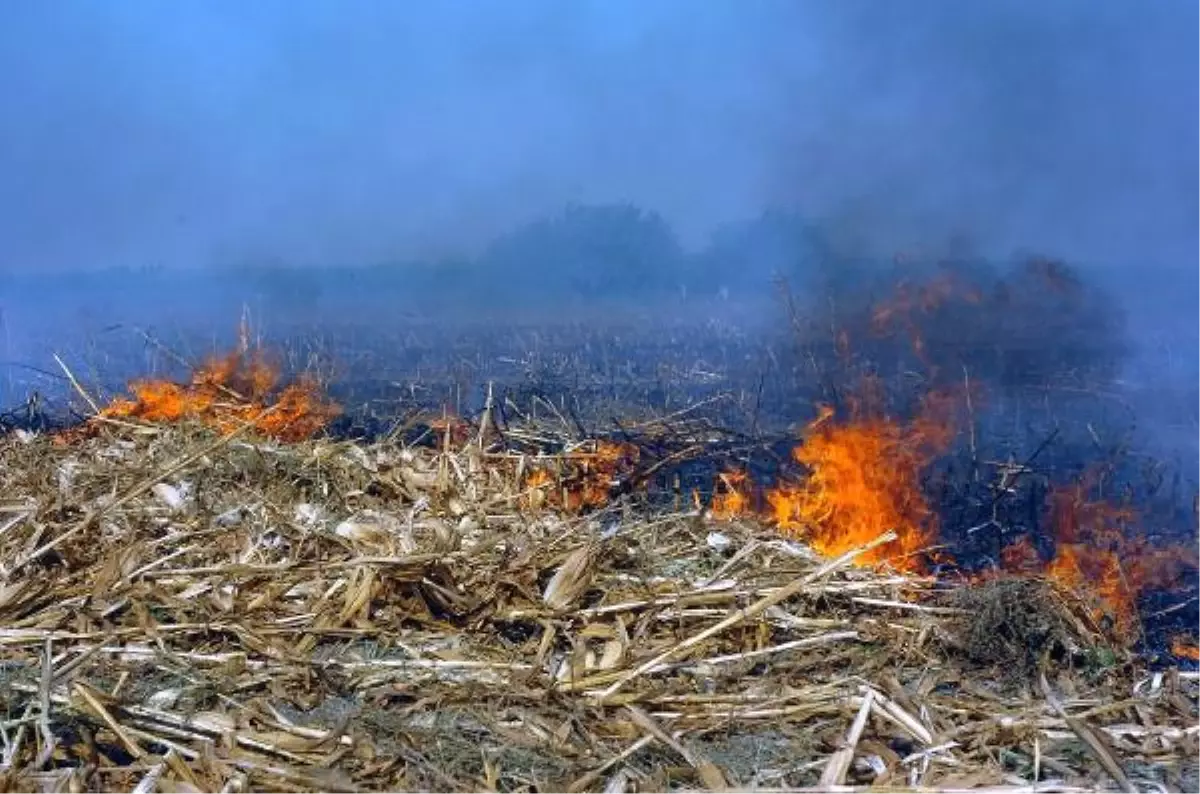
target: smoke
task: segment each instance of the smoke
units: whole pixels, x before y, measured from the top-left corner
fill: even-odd
[[[901,247],[941,245],[953,235],[1002,256],[1019,247],[1111,268],[1192,266],[1197,238],[1195,4],[1187,2],[806,2],[449,2],[428,4],[281,0],[156,3],[130,0],[121,3],[11,4],[0,32],[0,174],[0,268],[12,271],[155,265],[178,268],[271,261],[291,266],[365,263],[472,255],[505,230],[571,203],[629,202],[663,214],[687,248],[700,248],[718,225],[779,206],[813,218],[846,248],[889,255]]]
[[[815,103],[822,108],[798,136],[784,125],[768,129],[780,135],[773,150],[780,165],[778,197],[801,196],[810,214],[823,215],[851,242],[884,256],[899,245],[929,249],[956,234],[992,256],[1024,247],[1094,265],[1154,267],[1193,262],[1197,235],[1196,6],[1173,2],[1136,6],[1121,3],[941,2],[882,4],[850,1],[825,16],[821,39],[828,42]],[[795,94],[814,97],[804,85]]]

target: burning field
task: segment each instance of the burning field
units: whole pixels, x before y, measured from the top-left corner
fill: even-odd
[[[1101,376],[1106,367],[1072,331],[1037,349],[1008,324],[1013,313],[1102,336],[1107,315],[1060,266],[1034,262],[1016,278],[989,281],[948,274],[841,307],[838,322],[793,313],[786,371],[797,394],[779,412],[807,403],[810,419],[791,429],[769,426],[761,397],[789,387],[760,378],[751,423],[739,429],[714,420],[715,396],[618,416],[536,391],[488,385],[477,409],[414,407],[364,438],[338,425],[350,413],[315,376],[290,379],[244,328],[233,353],[196,366],[189,380],[135,380],[126,395],[103,401],[67,372],[87,420],[49,433],[13,428],[0,439],[0,677],[4,710],[0,783],[7,790],[638,790],[863,786],[935,790],[1188,790],[1197,787],[1196,556],[1193,506],[1156,480],[1148,486],[1103,441],[1104,426],[1085,419],[1093,455],[1078,456],[1070,427],[1023,416],[1020,370],[1045,380],[1069,356],[1071,378]],[[1029,443],[1011,443],[1018,423]]]

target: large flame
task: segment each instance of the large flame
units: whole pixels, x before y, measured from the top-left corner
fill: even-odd
[[[928,397],[918,418],[906,423],[881,415],[879,409],[866,407],[871,400],[863,399],[853,406],[849,420],[837,421],[831,408],[825,407],[807,429],[804,439],[792,451],[793,458],[807,473],[801,480],[783,480],[765,491],[765,519],[787,533],[804,539],[819,553],[834,557],[871,541],[890,530],[899,538],[858,557],[858,564],[888,563],[903,570],[918,571],[923,568],[923,552],[935,543],[938,531],[937,518],[924,497],[921,481],[923,471],[948,444],[953,434],[947,398],[941,394]],[[753,485],[744,471],[733,471],[720,474],[709,512],[714,520],[725,520],[754,512]],[[869,387],[860,392],[869,398]]]
[[[800,480],[784,481],[765,491],[765,519],[783,531],[806,540],[816,552],[833,557],[864,544],[893,529],[899,539],[858,557],[858,564],[888,563],[902,570],[919,571],[938,537],[938,518],[923,496],[920,473],[946,447],[952,435],[944,398],[928,400],[919,418],[908,424],[876,416],[836,423],[830,410],[823,411],[791,455],[808,473]],[[1137,532],[1138,514],[1128,507],[1089,498],[1090,479],[1072,486],[1053,490],[1048,497],[1047,522],[1056,548],[1052,558],[1044,560],[1028,536],[1021,536],[1001,550],[1002,575],[1040,576],[1081,599],[1095,627],[1117,640],[1133,643],[1141,634],[1137,600],[1148,590],[1179,590],[1188,570],[1196,568],[1195,548],[1180,544],[1155,544]],[[709,510],[714,521],[754,514],[753,485],[745,471],[720,473]],[[1185,657],[1192,646],[1178,645]]]
[[[899,539],[858,557],[858,563],[870,564],[887,561],[899,568],[918,571],[923,567],[920,552],[933,544],[937,536],[937,517],[925,500],[921,485],[922,470],[948,445],[951,435],[942,399],[930,399],[918,419],[906,424],[879,415],[840,423],[833,421],[831,412],[825,410],[809,428],[806,439],[793,449],[793,458],[807,470],[807,477],[798,483],[783,483],[766,493],[772,521],[782,529],[806,539],[817,552],[834,557],[873,540],[891,529]]]

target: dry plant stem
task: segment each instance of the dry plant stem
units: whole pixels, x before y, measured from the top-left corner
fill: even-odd
[[[1035,736],[1033,740],[1033,767],[1032,776],[1034,784],[1038,783],[1041,777],[1041,747],[1039,738]]]
[[[142,758],[146,753],[125,731],[112,715],[89,689],[86,685],[77,682],[73,685],[73,689],[85,702],[90,710],[98,716],[120,740],[130,754],[136,759]]]
[[[27,734],[30,721],[38,719],[33,713],[37,705],[36,701],[30,700],[27,704],[18,726],[16,734],[10,743],[5,736],[5,745],[3,757],[0,763],[0,770],[12,769],[24,745],[24,739]]]
[[[808,637],[753,651],[701,659],[693,663],[676,664],[670,667],[685,667],[705,665],[714,665],[748,660],[802,648],[807,648],[849,640],[860,639],[857,631],[834,632]],[[669,667],[665,666],[653,670],[650,672],[661,672]]]
[[[194,462],[218,450],[255,426],[253,422],[247,422],[231,432],[222,436],[212,443],[189,455],[185,456],[162,471],[145,479],[128,490],[119,498],[99,509],[93,509],[71,529],[48,542],[14,564],[7,573],[9,577],[31,562],[64,543],[93,525],[104,512],[118,509],[152,487],[157,483],[183,469]],[[265,415],[275,408],[271,408],[261,415]]]
[[[38,727],[42,742],[42,747],[34,766],[38,769],[42,768],[52,755],[57,742],[51,727],[51,689],[53,678],[53,661],[51,640],[47,639],[44,644],[41,672],[38,691],[39,703],[39,712]]]
[[[949,607],[937,607],[898,601],[864,597],[852,597],[853,602],[869,605],[901,609],[939,615],[966,615],[971,613],[967,610]]]
[[[906,730],[911,736],[926,745],[932,745],[934,740],[931,732],[914,717],[889,698],[870,687],[864,686],[859,689],[866,695],[870,695],[873,701],[873,710],[878,716],[892,722]]]
[[[656,737],[651,734],[642,736],[619,753],[594,770],[574,781],[567,787],[567,791],[576,794],[585,790],[601,778],[612,767],[626,760],[648,745],[656,741]]]
[[[109,425],[139,432],[153,432],[153,428],[148,426],[127,421],[104,415],[96,401],[86,392],[70,370],[57,354],[54,354],[54,358],[75,390],[87,403],[92,412],[89,421],[100,422]]]
[[[700,583],[700,587],[705,587],[717,582],[739,566],[750,556],[760,548],[760,542],[756,541],[752,541],[737,552],[731,558],[709,577],[704,580]]]
[[[75,390],[88,404],[91,409],[94,417],[100,415],[102,412],[99,406],[93,398],[86,392],[70,370],[58,355],[54,352],[53,357],[63,371],[71,385]]]
[[[723,791],[729,788],[722,772],[710,761],[685,747],[676,739],[668,734],[651,716],[635,705],[629,704],[624,707],[637,725],[658,740],[672,749],[694,768],[707,788],[714,791]]]
[[[841,744],[837,750],[831,755],[820,777],[819,784],[822,788],[843,784],[874,703],[874,691],[868,690],[867,694]]]
[[[174,750],[168,750],[168,755],[160,762],[154,765],[138,783],[133,790],[133,794],[150,794],[156,790],[160,779],[169,764],[171,759],[178,756]]]
[[[57,669],[54,674],[54,683],[65,681],[76,671],[89,661],[98,653],[103,650],[103,646],[113,638],[113,634],[108,634],[98,643],[89,647],[85,647],[73,660]]]
[[[1102,742],[1084,721],[1069,716],[1061,702],[1050,687],[1044,673],[1039,673],[1039,680],[1044,696],[1052,708],[1080,738],[1101,765],[1127,794],[1137,794],[1138,790],[1132,783],[1119,764]]]
[[[804,587],[849,563],[860,555],[876,547],[895,540],[897,536],[892,530],[863,546],[849,551],[813,572],[780,589],[773,594],[762,599],[744,610],[739,610],[727,618],[667,650],[624,675],[598,696],[600,703],[612,697],[631,680],[653,669],[677,654],[683,652],[728,629],[754,617],[771,607],[784,601],[801,591]]]

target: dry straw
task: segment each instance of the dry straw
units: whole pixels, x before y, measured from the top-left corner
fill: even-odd
[[[754,523],[712,524],[696,513],[654,513],[611,506],[586,517],[531,500],[526,472],[556,462],[493,451],[474,437],[459,451],[317,440],[287,446],[185,426],[144,427],[131,420],[66,445],[16,433],[0,442],[0,788],[27,790],[241,791],[252,790],[661,790],[675,788],[964,789],[991,791],[1195,790],[1197,753],[1196,675],[1173,669],[1151,672],[1121,649],[1087,650],[1096,639],[1066,617],[1060,639],[1025,666],[987,666],[967,652],[970,620],[936,580],[853,565],[873,543],[828,561]]]

